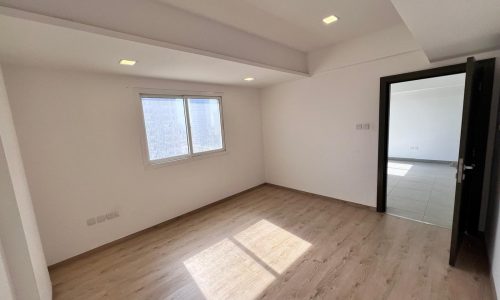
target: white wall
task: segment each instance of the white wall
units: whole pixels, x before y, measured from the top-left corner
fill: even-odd
[[[52,299],[52,288],[41,243],[36,220],[25,174],[19,146],[5,87],[2,72],[0,68],[0,191],[1,195],[0,202],[0,239],[2,243],[6,262],[12,282],[14,293],[18,299]]]
[[[486,232],[485,236],[491,267],[491,274],[496,290],[496,294],[500,296],[500,223],[499,221],[500,211],[500,138],[497,131],[496,143],[495,148],[496,148],[494,160],[491,191],[492,193],[488,208],[488,216],[486,226]]]
[[[42,239],[49,264],[55,263],[135,232],[159,223],[264,182],[261,129],[261,110],[258,90],[252,89],[89,73],[6,66],[4,70],[7,87],[36,212],[39,220]],[[143,131],[139,102],[134,88],[181,90],[194,95],[202,91],[223,92],[223,112],[227,152],[212,156],[155,168],[145,168],[142,145]],[[121,217],[93,226],[88,227],[85,220],[118,208]]]
[[[411,34],[402,32],[392,39],[394,29],[390,29],[373,35],[377,38],[365,37],[311,54],[310,61],[324,63],[312,77],[285,83],[264,89],[262,93],[262,106],[264,153],[267,182],[376,207],[377,158],[378,152],[378,114],[380,77],[462,62],[466,62],[464,57],[435,64],[430,64],[422,51],[416,46],[412,49]],[[370,130],[356,130],[356,123],[370,123]],[[500,55],[496,52],[476,55],[478,59]],[[350,63],[341,65],[343,56]],[[358,59],[353,58],[354,53]]]
[[[457,161],[460,139],[464,89],[464,85],[459,86],[444,86],[440,88],[425,89],[391,92],[389,131],[389,157],[447,161]],[[465,74],[461,74],[465,78]]]
[[[14,298],[13,289],[9,270],[7,264],[7,260],[0,240],[0,299],[9,300],[13,300]]]
[[[495,101],[492,106],[492,113],[497,118],[493,119],[490,119],[490,124],[493,124],[494,130],[488,134],[491,134],[495,140],[493,141],[494,145],[493,158],[491,174],[491,185],[488,185],[490,193],[489,201],[485,210],[487,213],[485,233],[487,248],[491,266],[491,273],[493,281],[495,285],[497,295],[500,295],[500,224],[499,220],[500,212],[500,130],[500,118],[494,113],[498,113],[500,108],[500,64],[497,58],[493,98]]]

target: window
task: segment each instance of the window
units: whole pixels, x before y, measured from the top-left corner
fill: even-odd
[[[224,151],[224,143],[220,97],[186,96],[141,95],[141,99],[147,144],[148,157],[150,162],[157,163],[186,158],[210,152]]]

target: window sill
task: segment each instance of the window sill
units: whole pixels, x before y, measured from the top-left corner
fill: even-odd
[[[207,158],[220,156],[225,155],[229,152],[225,149],[217,150],[204,153],[187,156],[171,159],[160,160],[154,161],[146,161],[145,166],[146,169],[155,169],[175,165],[182,164],[195,161],[200,160]]]

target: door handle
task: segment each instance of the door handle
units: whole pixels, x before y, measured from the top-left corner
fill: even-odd
[[[458,161],[457,173],[456,177],[457,181],[457,183],[462,183],[462,182],[465,178],[465,170],[470,170],[474,169],[476,165],[474,164],[469,165],[465,165],[464,162],[463,158],[460,158]]]
[[[456,179],[458,184],[462,183],[463,180],[465,176],[464,171],[464,165],[463,158],[459,158],[458,163]]]
[[[475,168],[475,164],[471,164],[470,166],[466,165],[464,165],[464,170],[471,170]]]

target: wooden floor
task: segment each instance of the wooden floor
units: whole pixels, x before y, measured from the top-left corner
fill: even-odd
[[[448,266],[450,230],[378,213],[368,209],[272,186],[266,185],[227,201],[153,229],[131,239],[51,270],[55,299],[323,299],[492,299],[491,290],[485,257],[467,242],[455,269]]]

